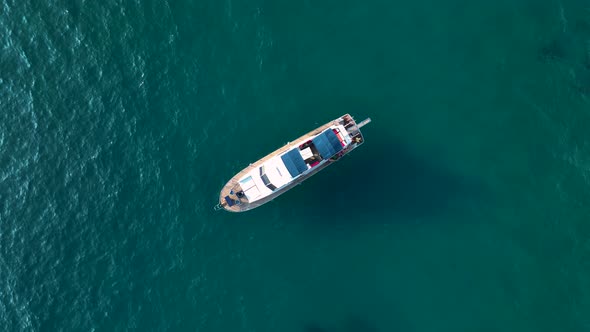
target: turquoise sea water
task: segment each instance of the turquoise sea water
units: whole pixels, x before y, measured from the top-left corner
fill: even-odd
[[[587,0],[413,1],[272,1],[190,0],[166,1],[2,0],[0,14],[0,315],[0,331],[265,331],[298,332],[453,331],[590,331],[590,4]],[[312,128],[345,113],[374,120],[363,130],[367,143],[346,158],[270,204],[242,215],[212,211],[222,185],[244,166]]]

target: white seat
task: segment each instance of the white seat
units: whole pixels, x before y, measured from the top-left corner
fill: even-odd
[[[310,147],[308,147],[300,151],[300,153],[303,159],[305,160],[310,158],[313,157],[313,154]]]

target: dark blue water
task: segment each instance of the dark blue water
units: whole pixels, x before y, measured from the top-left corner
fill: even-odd
[[[469,1],[238,1],[2,1],[0,13],[0,315],[0,331],[282,331],[287,332],[450,331],[590,331],[590,1],[548,1],[516,0],[481,3]],[[212,211],[222,185],[242,168],[290,140],[344,113],[374,120],[363,130],[367,143],[334,166],[264,207],[240,215]]]

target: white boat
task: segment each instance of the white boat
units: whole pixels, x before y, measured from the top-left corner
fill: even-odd
[[[219,196],[219,203],[215,206],[216,210],[224,209],[231,212],[244,212],[260,206],[274,199],[336,161],[364,143],[364,138],[360,131],[361,127],[369,123],[372,119],[368,118],[358,124],[348,113],[311,131],[251,164],[231,178],[222,189]]]

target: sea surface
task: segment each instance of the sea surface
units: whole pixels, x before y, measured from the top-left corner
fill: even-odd
[[[384,332],[389,331],[590,331],[590,0],[407,1],[291,0],[103,0],[0,0],[0,331]],[[344,159],[267,205],[241,215],[213,210],[222,185],[243,167],[313,128],[346,113],[373,121],[362,129],[367,142]]]

